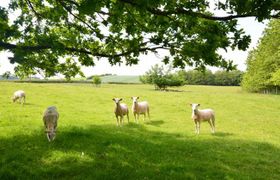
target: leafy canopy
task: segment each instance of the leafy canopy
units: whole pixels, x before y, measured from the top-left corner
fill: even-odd
[[[95,61],[103,57],[107,59],[112,65],[124,62],[128,65],[137,64],[139,60],[139,54],[156,53],[160,50],[169,50],[170,56],[164,58],[163,62],[168,63],[172,61],[174,67],[183,67],[189,65],[204,69],[206,65],[222,67],[229,69],[234,67],[231,61],[227,61],[216,52],[219,50],[228,48],[246,50],[250,42],[250,36],[245,34],[243,30],[237,24],[237,18],[254,17],[259,21],[272,18],[280,18],[280,4],[278,0],[259,0],[255,1],[249,0],[232,0],[216,1],[213,7],[224,12],[227,16],[214,16],[209,1],[205,0],[104,0],[11,0],[8,9],[0,8],[0,50],[7,50],[13,53],[10,62],[30,67],[35,71],[42,70],[47,77],[60,73],[74,76],[80,73],[79,65],[93,66]],[[9,13],[20,12],[15,20],[9,22]],[[63,68],[68,65],[72,68]],[[65,64],[64,59],[68,59]]]

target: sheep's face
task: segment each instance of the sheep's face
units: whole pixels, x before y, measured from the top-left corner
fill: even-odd
[[[199,104],[190,104],[192,108],[193,111],[199,109],[197,108],[201,105]]]
[[[112,100],[117,104],[121,103],[119,102],[122,101],[122,98],[113,98]]]
[[[15,102],[17,98],[15,96],[11,98],[13,102]]]
[[[136,104],[138,99],[140,98],[138,97],[131,97],[132,101],[133,99],[133,104]]]

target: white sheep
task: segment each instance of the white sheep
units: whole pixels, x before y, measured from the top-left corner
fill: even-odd
[[[19,91],[15,91],[13,97],[12,98],[13,102],[16,102],[19,98],[19,102],[22,104],[26,103],[25,102],[26,95],[24,91],[22,90],[17,90]]]
[[[129,124],[129,113],[127,105],[123,103],[120,103],[121,100],[122,102],[122,98],[113,98],[112,100],[114,101],[116,105],[115,108],[114,112],[117,120],[117,126],[120,126],[118,125],[122,126],[123,124],[123,118],[126,114],[128,121]]]
[[[132,101],[133,99],[132,110],[135,120],[136,123],[136,119],[138,124],[139,119],[139,115],[142,114],[144,115],[144,120],[145,122],[146,115],[147,113],[150,121],[149,106],[149,105],[147,101],[138,102],[139,97],[131,97]],[[137,114],[137,119],[136,117]]]
[[[209,125],[210,124],[212,131],[212,133],[215,133],[215,114],[213,110],[211,109],[207,109],[199,110],[198,107],[201,104],[190,104],[192,107],[192,118],[196,126],[195,125],[195,130],[198,135],[200,132],[200,123],[204,121],[208,121]]]
[[[55,139],[56,133],[57,123],[59,116],[59,114],[55,106],[49,106],[45,111],[43,115],[43,120],[45,128],[45,132],[49,141],[51,141]]]

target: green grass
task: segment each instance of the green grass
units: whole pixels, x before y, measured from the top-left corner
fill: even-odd
[[[2,83],[0,85],[0,179],[121,179],[278,179],[280,175],[279,163],[280,157],[280,112],[280,96],[242,93],[240,87],[223,87],[189,86],[178,88],[178,92],[172,92],[154,91],[152,86],[140,85],[103,85],[98,89],[89,84],[44,84],[22,83]],[[124,97],[124,102],[131,106],[130,96],[140,96],[140,100],[148,100],[151,107],[151,120],[136,125],[130,112],[131,123],[127,123],[126,118],[124,127],[117,127],[113,112],[114,106],[113,97]],[[191,109],[188,104],[192,102],[199,102],[203,108],[213,108],[216,113],[216,134],[211,136],[209,124],[203,122],[200,135],[194,135],[194,124],[191,119]],[[51,105],[56,105],[60,114],[57,136],[53,142],[48,142],[43,130],[42,114],[45,108]],[[23,107],[18,104],[11,103],[10,97],[14,91],[20,89],[25,90],[27,95],[27,104]]]

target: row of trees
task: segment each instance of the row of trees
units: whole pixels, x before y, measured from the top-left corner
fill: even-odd
[[[163,66],[159,66],[158,64],[154,66],[142,76],[140,77],[140,81],[143,83],[147,84],[151,84],[155,85],[155,89],[161,90],[165,90],[168,87],[177,86],[181,86],[186,84],[193,85],[209,85],[232,86],[239,86],[242,79],[243,72],[238,70],[228,72],[226,71],[218,71],[214,73],[211,73],[213,72],[209,70],[203,71],[205,72],[195,70],[185,71],[186,70],[181,70],[177,72],[172,72],[172,68],[170,66],[166,68]]]
[[[247,59],[247,71],[243,79],[242,84],[242,88],[250,92],[276,93],[278,93],[280,88],[280,30],[279,32],[280,26],[280,20],[272,20],[269,24],[265,31],[263,36],[257,48],[251,51]]]
[[[196,85],[209,85],[228,86],[239,86],[241,82],[242,78],[243,72],[239,70],[229,71],[216,71],[215,73],[211,72],[213,71],[207,70],[203,72],[195,70],[192,70],[188,71],[180,71],[177,73],[185,79],[185,84]]]

